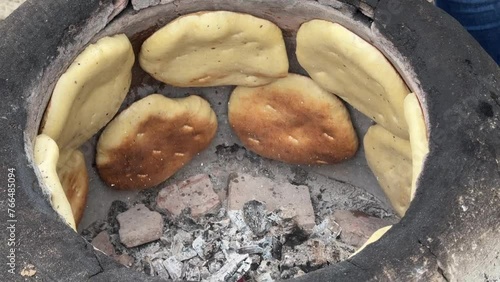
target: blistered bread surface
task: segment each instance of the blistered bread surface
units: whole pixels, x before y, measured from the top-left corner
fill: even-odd
[[[237,87],[230,96],[229,107],[229,119],[231,127],[244,145],[249,149],[264,157],[294,164],[331,164],[340,162],[350,158],[354,155],[358,147],[358,140],[348,112],[342,102],[334,95],[325,91],[309,78],[294,74],[289,74],[288,77],[280,79],[268,85],[253,88],[245,87]]]
[[[164,181],[189,162],[195,155],[203,150],[208,146],[215,135],[217,127],[217,120],[214,112],[207,101],[197,96],[190,96],[186,98],[173,99],[157,94],[153,94],[134,103],[118,115],[104,130],[98,141],[96,162],[99,174],[108,185],[117,189],[142,189],[151,187]]]

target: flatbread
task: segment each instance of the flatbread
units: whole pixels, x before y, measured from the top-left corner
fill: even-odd
[[[185,165],[198,153],[207,147],[215,135],[217,127],[217,119],[208,102],[197,96],[193,96],[177,99],[171,99],[158,94],[153,94],[134,103],[118,115],[104,130],[98,141],[96,162],[99,174],[107,184],[116,189],[145,189],[156,185],[164,181]]]
[[[232,85],[257,86],[269,83],[277,78],[286,76],[288,71],[288,60],[281,30],[272,22],[246,14],[224,11],[200,12],[186,15],[178,18],[157,31],[143,43],[139,57],[141,67],[159,81],[176,86],[186,87]]]
[[[57,172],[60,181],[66,196],[70,204],[76,225],[78,225],[83,215],[86,206],[88,190],[89,190],[89,179],[84,156],[82,152],[78,150],[66,153],[61,153],[61,155],[68,154],[67,160],[64,164],[58,163]]]
[[[36,137],[34,148],[34,159],[42,177],[41,179],[47,188],[50,194],[51,205],[54,209],[66,222],[70,227],[76,230],[76,226],[70,204],[67,199],[62,186],[57,175],[56,168],[59,156],[59,149],[55,141],[45,134],[41,134]]]
[[[264,157],[289,163],[298,164],[329,164],[341,162],[352,157],[358,148],[358,140],[347,110],[341,101],[334,95],[325,91],[308,77],[289,73],[288,77],[277,80],[271,84],[254,88],[238,86],[232,93],[229,102],[229,121],[232,128],[245,147]]]
[[[396,136],[379,125],[374,125],[369,128],[364,138],[365,157],[370,168],[376,177],[379,184],[386,195],[397,214],[403,217],[409,205],[411,196],[412,174],[412,155],[410,143],[409,141]]]
[[[109,122],[117,112],[129,89],[131,81],[131,71],[134,60],[134,55],[131,44],[127,37],[122,34],[109,37],[105,37],[90,45],[82,52],[78,56],[62,76],[58,80],[43,119],[40,131],[55,140],[61,151],[70,152],[78,148],[86,141]]]
[[[408,139],[408,128],[405,120],[403,106],[404,98],[410,91],[396,70],[380,51],[357,35],[338,24],[322,20],[313,20],[302,24],[298,31],[296,55],[300,64],[317,83],[328,91],[337,95],[364,114],[397,136]]]
[[[412,93],[405,98],[404,105],[405,116],[409,129],[410,140],[412,156],[412,177],[411,200],[414,196],[416,191],[416,184],[422,169],[424,161],[429,151],[429,145],[427,135],[427,131],[421,107],[419,102],[415,94]]]

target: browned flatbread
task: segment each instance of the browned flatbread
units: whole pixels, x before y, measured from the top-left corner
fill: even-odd
[[[89,179],[84,157],[82,151],[76,150],[69,153],[69,156],[64,163],[60,165],[58,164],[57,172],[62,186],[68,200],[69,201],[76,225],[78,225],[83,215],[86,206],[88,190],[89,190]]]
[[[117,116],[104,130],[98,142],[96,163],[100,176],[107,184],[116,189],[145,189],[156,185],[164,181],[185,165],[198,153],[207,147],[215,135],[217,127],[217,119],[208,102],[197,96],[191,96],[179,99],[171,99],[158,94],[153,94],[136,102]]]
[[[232,93],[229,103],[229,121],[233,129],[244,145],[249,149],[264,157],[294,164],[331,164],[340,162],[350,158],[354,155],[358,147],[358,140],[347,110],[343,104],[336,96],[325,91],[309,78],[294,74],[289,74],[288,77],[280,79],[268,85],[254,88],[238,87]]]

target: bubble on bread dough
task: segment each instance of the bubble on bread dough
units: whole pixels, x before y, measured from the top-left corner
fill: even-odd
[[[275,108],[268,104],[267,103],[266,108],[267,108],[275,112],[278,112]]]
[[[186,132],[191,132],[195,129],[193,127],[188,125],[184,125],[182,128],[183,131]]]
[[[254,143],[259,144],[260,144],[260,141],[256,139],[252,138],[248,138],[248,140]]]
[[[335,139],[334,137],[326,133],[323,133],[323,137],[324,136],[328,139],[332,141],[336,140]]]
[[[298,144],[299,142],[299,140],[290,135],[289,137],[288,135],[288,139],[293,143]]]

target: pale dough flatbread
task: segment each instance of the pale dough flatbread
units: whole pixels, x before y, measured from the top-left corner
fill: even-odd
[[[409,141],[396,136],[379,125],[374,125],[369,128],[364,138],[365,157],[370,168],[376,177],[378,182],[398,215],[403,216],[409,206],[411,195],[412,173],[412,155],[410,143]]]
[[[215,135],[217,127],[217,120],[214,112],[207,101],[197,96],[190,96],[186,98],[171,99],[158,94],[153,94],[134,103],[118,115],[104,130],[98,141],[96,163],[101,178],[109,185],[117,189],[143,189],[151,187],[164,181],[185,165],[198,153],[207,147]]]
[[[409,129],[410,140],[412,155],[412,164],[413,170],[412,179],[411,200],[414,196],[416,191],[416,186],[417,180],[422,170],[424,160],[429,151],[429,145],[427,135],[427,131],[421,107],[419,102],[415,94],[412,93],[405,98],[404,105],[405,116]]]
[[[49,191],[51,198],[51,204],[54,209],[67,223],[71,227],[76,231],[76,226],[70,204],[67,199],[62,186],[57,175],[56,168],[59,156],[59,149],[55,141],[45,134],[41,134],[36,137],[34,148],[34,160],[41,174],[42,180]]]
[[[231,95],[229,102],[229,121],[232,128],[245,146],[249,149],[264,157],[294,164],[330,164],[340,162],[352,157],[358,148],[358,140],[348,112],[342,102],[334,95],[320,88],[314,81],[307,77],[289,73],[288,77],[280,79],[268,85],[252,88],[238,86]]]
[[[78,148],[99,130],[107,124],[117,112],[129,89],[131,81],[131,71],[134,60],[134,55],[131,44],[127,37],[122,34],[111,37],[105,37],[90,45],[82,52],[78,56],[57,82],[42,122],[41,133],[45,134],[55,140],[61,151],[69,152]]]
[[[75,221],[77,226],[83,215],[85,209],[89,187],[89,179],[84,156],[80,150],[76,150],[68,153],[61,153],[61,155],[68,154],[70,155],[64,159],[68,159],[62,164],[58,162],[57,173],[66,196],[70,204]]]
[[[378,123],[397,136],[408,139],[408,130],[404,115],[403,104],[405,96],[410,92],[405,83],[391,64],[380,51],[357,35],[338,24],[322,20],[312,20],[301,25],[297,34],[297,46],[296,53],[299,63],[318,84],[327,90],[337,95],[364,114]]]
[[[191,86],[210,86],[233,85],[256,86],[266,84],[277,78],[286,76],[288,71],[288,60],[281,30],[272,22],[246,14],[224,11],[200,12],[179,17],[156,32],[143,43],[139,57],[139,61],[143,69],[158,80],[176,86],[186,87]]]

